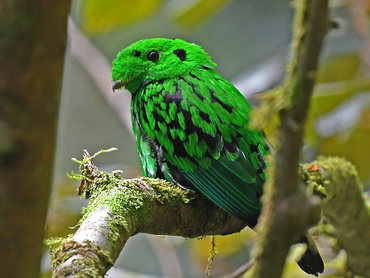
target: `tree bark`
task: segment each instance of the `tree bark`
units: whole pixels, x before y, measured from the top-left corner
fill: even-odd
[[[208,201],[196,194],[182,189],[175,185],[159,179],[140,178],[128,180],[121,178],[117,172],[109,174],[98,170],[86,155],[80,166],[82,175],[76,177],[83,179],[79,190],[83,196],[90,197],[90,202],[79,224],[79,228],[75,234],[65,239],[53,239],[49,240],[53,263],[53,277],[104,277],[105,273],[111,268],[128,239],[138,233],[147,233],[159,235],[173,235],[191,238],[208,235],[223,235],[238,232],[247,225],[243,222],[215,206]],[[322,157],[310,164],[303,165],[302,179],[307,183],[311,191],[318,191],[320,196],[327,195],[324,199],[324,215],[335,228],[339,243],[348,253],[348,264],[353,273],[368,277],[370,266],[368,258],[370,247],[370,241],[368,235],[370,231],[370,216],[362,198],[361,187],[356,171],[352,165],[343,159]],[[279,240],[284,242],[291,238],[290,233],[284,233],[287,227],[281,226],[276,228],[276,233],[281,234]],[[281,250],[275,250],[276,256],[281,256]],[[253,273],[254,265],[259,262],[254,262],[249,274]],[[284,260],[281,260],[279,268],[284,266]],[[274,262],[274,258],[269,258],[267,262]],[[349,227],[347,219],[352,220]],[[352,194],[346,194],[350,190]],[[346,198],[346,202],[341,201]]]
[[[138,233],[146,233],[158,235],[171,235],[192,238],[208,235],[223,235],[238,232],[246,226],[244,222],[217,207],[197,194],[183,189],[177,185],[160,179],[138,178],[129,180],[123,179],[115,172],[111,174],[100,172],[92,162],[90,157],[86,153],[83,160],[80,164],[81,176],[76,177],[83,180],[79,189],[80,194],[91,199],[79,224],[79,229],[72,237],[65,239],[51,239],[47,242],[51,250],[53,262],[53,277],[103,277],[114,263],[128,239]]]
[[[308,229],[320,220],[320,200],[314,196],[308,196],[300,186],[300,182],[298,174],[298,168],[305,127],[306,118],[315,81],[319,58],[323,42],[330,23],[327,0],[304,0],[293,2],[295,6],[295,16],[293,24],[293,39],[291,44],[293,56],[287,67],[286,77],[281,88],[275,92],[272,98],[263,103],[260,111],[265,111],[269,117],[273,114],[278,115],[279,121],[275,148],[276,152],[267,172],[269,177],[264,186],[263,206],[260,220],[258,224],[261,231],[255,251],[255,264],[248,273],[248,277],[259,278],[269,277],[274,278],[281,277],[285,260],[291,245],[303,237]],[[263,118],[261,112],[256,118]]]
[[[58,111],[65,50],[67,19],[70,9],[70,1],[1,0],[0,6],[0,149],[0,267],[3,277],[39,277],[40,261],[42,252],[44,229],[50,188],[52,176]]]

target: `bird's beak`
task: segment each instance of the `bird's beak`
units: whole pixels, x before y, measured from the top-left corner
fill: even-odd
[[[114,81],[112,85],[112,89],[114,93],[116,89],[117,90],[121,88],[125,85],[123,81],[121,80],[116,80],[118,81]]]

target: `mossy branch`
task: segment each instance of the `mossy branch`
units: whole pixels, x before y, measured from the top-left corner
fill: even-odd
[[[90,196],[90,201],[79,224],[79,228],[75,234],[63,239],[52,239],[48,240],[52,255],[53,267],[53,277],[103,277],[114,263],[125,244],[130,237],[138,233],[147,233],[159,235],[173,235],[191,238],[207,235],[223,235],[238,232],[245,227],[245,223],[219,209],[209,202],[196,194],[180,188],[176,185],[159,179],[139,178],[127,180],[122,178],[117,171],[110,173],[102,172],[94,165],[90,156],[85,152],[84,159],[79,161],[81,174],[76,176],[83,179],[79,189],[80,195]],[[370,241],[368,236],[370,232],[370,217],[361,195],[361,188],[357,174],[353,166],[343,159],[323,157],[311,164],[302,165],[301,177],[308,185],[307,190],[321,196],[325,196],[324,207],[324,215],[335,228],[339,243],[347,251],[349,267],[354,273],[368,277],[370,269],[368,258],[370,247]]]
[[[370,207],[366,205],[366,200],[362,191],[362,187],[356,170],[354,166],[346,160],[334,157],[336,158],[320,158],[312,163],[319,168],[306,166],[310,173],[310,180],[316,184],[322,184],[326,191],[326,197],[323,202],[323,215],[327,220],[335,229],[334,235],[338,241],[339,246],[346,251],[348,270],[353,274],[365,277],[370,277]]]
[[[218,208],[208,201],[189,191],[181,189],[178,185],[161,180],[147,178],[123,179],[117,171],[110,174],[98,170],[86,151],[83,161],[79,161],[81,174],[75,176],[82,179],[79,191],[80,195],[89,197],[90,201],[79,224],[79,228],[75,234],[65,239],[52,239],[47,241],[51,249],[53,264],[53,277],[102,277],[111,267],[129,238],[138,233],[146,233],[160,235],[172,235],[193,238],[208,235],[223,235],[238,232],[245,227],[246,223]]]

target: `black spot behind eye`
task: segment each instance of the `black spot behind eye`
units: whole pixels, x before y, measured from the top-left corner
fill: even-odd
[[[136,57],[140,57],[141,56],[141,52],[137,50],[134,51],[134,56]]]
[[[147,55],[147,59],[150,61],[154,62],[158,60],[160,56],[159,52],[154,50],[150,51]]]
[[[177,49],[172,52],[182,61],[185,61],[186,59],[186,51],[183,49]]]

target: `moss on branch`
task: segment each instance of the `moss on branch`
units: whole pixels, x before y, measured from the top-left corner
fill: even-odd
[[[123,179],[116,171],[112,173],[101,172],[92,162],[86,152],[84,158],[80,163],[81,175],[76,175],[83,180],[80,190],[81,195],[90,195],[90,203],[84,210],[84,214],[79,224],[79,228],[75,234],[63,239],[51,239],[47,241],[51,250],[53,265],[53,277],[103,277],[114,263],[125,244],[130,237],[138,233],[147,233],[161,235],[174,235],[192,238],[207,235],[222,235],[238,232],[245,227],[245,223],[219,209],[209,202],[196,194],[182,189],[176,185],[162,180],[145,178]],[[368,235],[370,231],[369,213],[364,204],[361,193],[361,189],[356,172],[352,165],[343,159],[323,157],[311,163],[302,165],[300,175],[307,184],[309,191],[324,196],[324,215],[335,228],[339,243],[347,251],[349,268],[354,272],[367,278],[370,268],[367,258],[370,242]]]
[[[82,180],[79,192],[81,196],[89,196],[90,200],[88,207],[84,209],[84,213],[76,233],[65,239],[52,239],[47,241],[51,249],[53,264],[53,277],[65,277],[67,273],[70,277],[103,277],[116,259],[129,238],[138,233],[146,233],[160,235],[171,235],[192,238],[208,235],[224,235],[238,232],[246,226],[244,222],[220,209],[208,201],[189,191],[181,189],[178,185],[158,179],[143,178],[129,179],[124,179],[116,172],[110,173],[102,172],[92,163],[92,159],[86,151],[83,161],[79,161],[81,174],[75,176]]]
[[[308,167],[311,176],[324,185],[326,192],[326,197],[324,200],[323,214],[326,219],[335,229],[335,236],[338,241],[339,246],[345,250],[347,255],[347,265],[351,273],[365,277],[370,277],[370,212],[366,204],[357,172],[354,166],[344,159],[336,157],[326,158],[322,157],[312,163],[318,166],[317,170]]]

